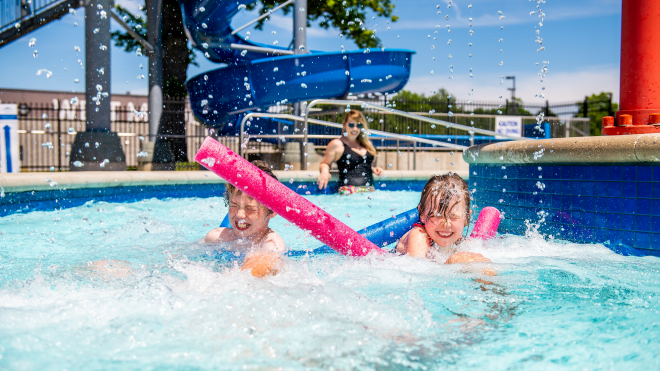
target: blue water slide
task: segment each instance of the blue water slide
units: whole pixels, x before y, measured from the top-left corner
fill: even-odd
[[[286,48],[252,42],[244,39],[237,34],[232,36],[231,19],[246,5],[256,2],[256,0],[180,0],[181,5],[185,31],[192,44],[205,54],[206,58],[215,63],[238,64],[248,63],[252,60],[263,58],[264,54],[248,51],[242,54],[242,50],[231,49],[228,45],[233,44],[262,47],[277,50],[286,50]]]
[[[182,2],[185,26],[189,37],[197,48],[204,52],[209,60],[229,65],[192,77],[187,83],[192,109],[197,118],[209,126],[215,127],[225,134],[235,133],[242,115],[246,112],[280,104],[293,103],[314,99],[323,99],[343,97],[349,94],[392,93],[402,90],[409,78],[413,51],[400,49],[360,50],[348,52],[313,52],[304,54],[281,56],[230,49],[226,45],[233,44],[247,45],[280,50],[284,49],[246,41],[237,35],[231,35],[230,22],[241,6],[254,1],[248,0],[231,1],[225,0],[198,0]],[[265,120],[259,132],[268,133],[274,124],[267,125]]]

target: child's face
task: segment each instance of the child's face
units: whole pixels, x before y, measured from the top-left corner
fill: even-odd
[[[460,239],[466,224],[467,216],[465,213],[465,201],[453,199],[450,207],[446,214],[447,218],[443,216],[435,216],[427,218],[425,215],[421,218],[425,226],[426,231],[433,241],[441,247],[446,247],[450,246]]]
[[[269,220],[277,214],[272,213],[263,205],[246,194],[235,189],[230,195],[229,210],[229,220],[236,234],[240,237],[248,237],[264,231],[268,229]]]

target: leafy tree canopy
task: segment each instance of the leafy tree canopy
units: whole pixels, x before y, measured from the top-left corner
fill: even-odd
[[[145,7],[141,5],[139,8],[142,14],[135,15],[120,5],[115,5],[115,11],[133,30],[144,39],[148,40],[147,31],[148,33],[146,11]],[[117,47],[123,47],[125,52],[137,52],[137,50],[141,50],[142,55],[146,55],[146,51],[142,47],[131,35],[123,31],[115,31],[111,33],[111,37]],[[199,66],[195,59],[196,56],[192,48],[189,48],[188,57],[188,64]]]
[[[332,27],[338,30],[346,39],[353,40],[359,48],[373,48],[382,47],[382,42],[376,35],[376,27],[372,30],[366,28],[367,10],[371,10],[379,17],[384,17],[389,19],[385,22],[395,22],[400,18],[393,14],[395,6],[392,0],[322,0],[320,1],[309,1],[307,12],[308,16],[307,23],[309,28],[312,21],[321,21],[317,24],[326,30]],[[259,13],[263,14],[285,2],[287,0],[261,0],[247,6],[248,11],[259,7]],[[262,30],[266,19],[262,19],[256,25],[255,29]],[[284,14],[289,14],[293,9],[293,4],[283,8]]]
[[[403,111],[412,112],[425,112],[433,110],[440,112],[446,112],[450,110],[454,112],[462,112],[460,108],[456,106],[456,98],[444,88],[442,88],[437,91],[434,91],[432,95],[428,96],[424,94],[415,93],[410,91],[404,90],[399,91],[393,99],[396,103],[396,108]]]
[[[618,109],[618,104],[611,102],[612,93],[606,92],[602,92],[599,94],[593,94],[587,97],[587,116],[590,120],[591,136],[600,136],[602,129],[602,121],[603,117],[614,114]],[[580,117],[584,117],[584,105],[580,105],[577,116]]]

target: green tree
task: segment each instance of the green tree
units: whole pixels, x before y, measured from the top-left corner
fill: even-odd
[[[462,112],[462,108],[456,106],[456,98],[444,88],[440,88],[438,91],[429,96],[405,90],[398,92],[394,98],[396,109],[407,112],[428,112],[432,111],[441,112],[446,112],[451,111],[455,113]]]
[[[158,134],[163,135],[185,135],[185,105],[183,100],[187,95],[185,84],[187,77],[187,69],[189,64],[197,65],[194,51],[188,48],[188,41],[184,31],[182,16],[178,0],[163,0],[161,26],[162,60],[164,107]],[[120,6],[116,5],[116,11],[132,29],[145,39],[147,39],[147,27],[145,6],[140,6],[141,14],[135,15]],[[187,146],[185,138],[165,138],[159,137],[157,141],[157,147],[163,143],[170,148],[174,157],[174,162],[187,162]],[[123,47],[126,52],[136,52],[141,46],[127,33],[119,31],[114,31],[111,36],[117,46]],[[146,55],[145,51],[141,52]]]
[[[600,136],[602,129],[602,119],[606,116],[613,115],[618,109],[618,104],[611,101],[612,94],[608,92],[602,92],[599,94],[593,94],[590,96],[586,97],[587,103],[587,116],[590,120],[590,131],[592,136]],[[584,104],[580,104],[576,117],[585,117]]]
[[[332,27],[340,31],[341,35],[347,39],[354,41],[359,48],[373,48],[382,47],[381,39],[376,36],[377,29],[370,30],[366,26],[367,15],[366,11],[371,10],[379,17],[388,18],[387,22],[395,22],[400,18],[392,14],[395,6],[392,0],[326,0],[324,1],[309,1],[307,11],[308,17],[307,26],[311,27],[311,22],[319,21],[318,26],[325,29]],[[261,0],[246,6],[249,11],[259,7],[259,13],[264,14],[287,0]],[[283,7],[284,15],[289,14],[293,9],[293,4]],[[257,23],[255,28],[259,30],[263,29],[265,18]]]

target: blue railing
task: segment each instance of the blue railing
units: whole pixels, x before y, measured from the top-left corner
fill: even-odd
[[[70,9],[74,9],[83,6],[83,1],[79,0],[0,0],[0,47],[5,45],[14,40],[69,13]]]

